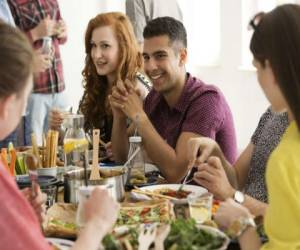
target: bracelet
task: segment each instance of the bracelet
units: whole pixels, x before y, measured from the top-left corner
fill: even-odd
[[[256,228],[256,225],[254,219],[251,217],[240,217],[240,218],[232,222],[227,231],[227,233],[230,237],[234,239],[239,237],[240,236],[250,227],[252,227]]]

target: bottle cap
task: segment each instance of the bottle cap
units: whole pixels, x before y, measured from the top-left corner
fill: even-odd
[[[142,138],[139,136],[133,136],[129,137],[129,142],[131,143],[135,143],[142,142]]]

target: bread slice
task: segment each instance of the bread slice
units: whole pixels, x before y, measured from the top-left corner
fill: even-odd
[[[77,208],[76,205],[72,204],[62,203],[57,203],[48,209],[45,222],[43,226],[44,232],[47,237],[73,238],[76,238],[78,231],[78,229],[76,225],[76,212]]]

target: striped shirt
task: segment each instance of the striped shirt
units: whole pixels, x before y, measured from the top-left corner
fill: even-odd
[[[150,120],[157,131],[160,135],[171,147],[175,148],[178,138],[182,132],[191,132],[203,136],[212,138],[219,144],[227,159],[231,163],[235,162],[237,154],[237,149],[236,138],[232,114],[223,94],[215,87],[211,85],[205,85],[202,81],[187,74],[187,80],[182,93],[176,105],[172,108],[170,108],[162,95],[153,89],[151,91],[145,99],[144,109]]]

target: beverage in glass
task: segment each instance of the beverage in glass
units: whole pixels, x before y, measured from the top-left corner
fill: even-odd
[[[189,195],[188,196],[188,202],[189,206],[190,216],[195,219],[197,223],[202,223],[206,221],[211,219],[211,213],[212,205],[213,195],[209,193],[201,194],[197,194],[193,193]]]

